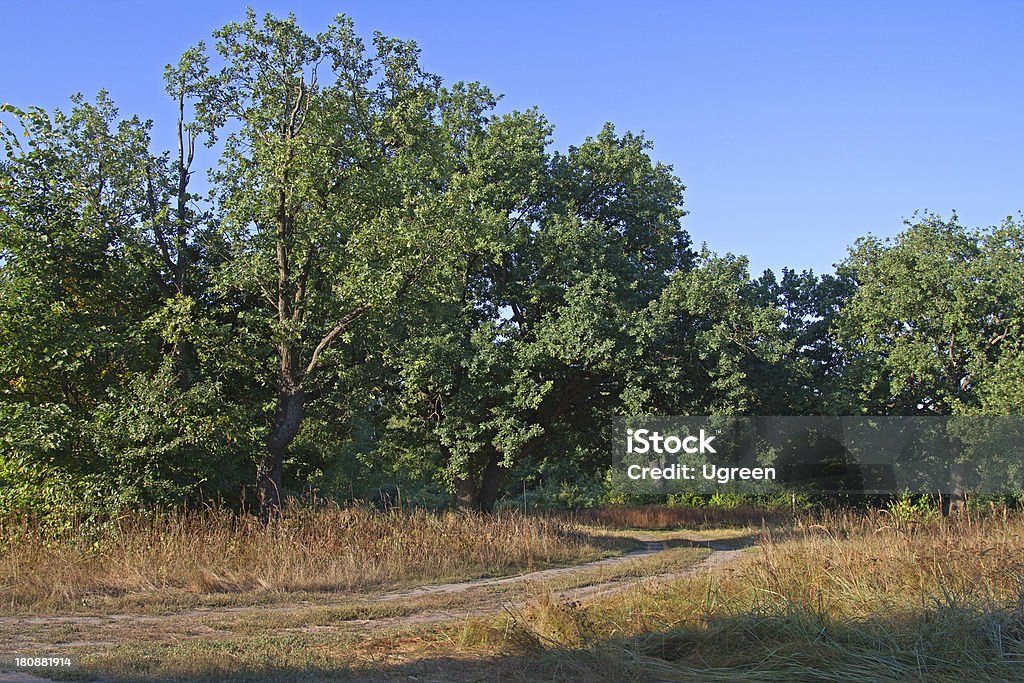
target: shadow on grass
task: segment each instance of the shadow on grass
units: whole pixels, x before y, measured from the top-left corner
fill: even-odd
[[[475,681],[737,681],[1024,681],[1024,611],[947,600],[913,610],[858,618],[834,618],[806,606],[766,605],[742,613],[694,618],[671,629],[625,638],[609,638],[610,625],[594,623],[586,607],[559,605],[544,618],[477,626],[475,645],[449,630],[449,638],[435,633],[382,633],[368,641],[325,634],[271,633],[242,641],[217,643],[213,641],[118,648],[65,679],[115,681],[449,681],[456,683]]]
[[[1024,681],[1024,616],[1020,611],[949,605],[941,605],[897,616],[836,620],[819,613],[802,612],[768,615],[750,613],[709,619],[701,623],[629,639],[597,639],[572,647],[557,647],[528,632],[508,636],[512,654],[471,659],[441,657],[347,673],[348,680],[397,681],[571,681],[607,683],[623,681],[709,681],[732,682],[761,681]]]
[[[489,664],[500,667],[506,680],[601,681],[1024,681],[1024,613],[1019,609],[1002,609],[991,606],[935,602],[933,606],[904,613],[853,619],[835,619],[822,612],[790,606],[773,614],[757,610],[734,615],[703,618],[670,630],[643,634],[633,638],[592,638],[588,632],[592,627],[583,611],[575,625],[560,624],[558,629],[579,641],[572,647],[557,644],[551,637],[534,631],[530,624],[517,624],[518,630],[505,638],[526,651],[511,658],[493,658]],[[560,613],[563,620],[571,618],[572,610]],[[441,672],[444,662],[433,662]],[[397,667],[388,673],[401,676]]]
[[[669,549],[684,548],[705,548],[714,551],[727,551],[738,550],[758,544],[761,539],[761,535],[756,533],[742,536],[729,536],[720,538],[702,539],[674,538],[646,541],[634,541],[634,551],[639,550],[651,553]],[[600,539],[604,537],[594,537]]]
[[[183,680],[216,681],[405,681],[432,682],[519,681],[610,682],[683,681],[1024,681],[1024,615],[1015,610],[995,611],[956,605],[938,606],[889,617],[837,620],[812,611],[766,614],[749,613],[711,618],[666,631],[616,639],[588,638],[586,625],[581,625],[580,642],[571,647],[557,644],[522,625],[506,630],[501,643],[492,643],[489,654],[445,654],[436,642],[426,657],[421,649],[417,655],[414,636],[396,637],[392,648],[378,646],[370,656],[364,650],[357,664],[347,658],[342,648],[333,647],[330,655],[315,646],[304,653],[279,644],[263,653],[246,652],[247,662],[233,662],[230,651],[217,661],[209,651],[192,663],[178,662],[149,671],[143,666],[127,666],[122,675],[92,679],[80,674],[77,680],[132,681]],[[275,665],[274,656],[291,659],[292,665]],[[508,654],[492,654],[495,647]]]

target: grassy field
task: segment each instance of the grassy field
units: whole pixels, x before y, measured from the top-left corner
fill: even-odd
[[[736,526],[726,529],[636,531],[641,513],[628,513],[630,530],[581,525],[570,520],[511,515],[498,518],[356,511],[304,513],[274,529],[233,522],[217,534],[221,518],[136,520],[126,535],[188,550],[188,531],[208,530],[192,549],[193,563],[216,567],[219,575],[264,551],[281,560],[303,542],[306,560],[275,570],[278,583],[264,586],[249,576],[234,595],[222,584],[174,583],[169,570],[161,585],[194,592],[200,608],[168,600],[145,609],[110,592],[153,590],[127,575],[115,583],[112,570],[71,572],[80,592],[107,585],[106,602],[71,609],[71,592],[57,596],[42,592],[43,578],[27,579],[31,529],[7,533],[8,547],[23,548],[21,565],[4,554],[3,592],[9,615],[0,619],[0,640],[52,652],[79,652],[84,658],[79,680],[363,680],[474,681],[497,680],[594,681],[1009,681],[1024,680],[1024,520],[1014,511],[995,509],[956,520],[887,513],[822,513],[774,526]],[[109,566],[146,553],[82,548],[72,536],[35,553],[49,557],[51,573],[66,565]],[[317,567],[353,566],[328,562],[327,538],[335,554],[359,546],[366,573],[337,571],[331,591],[312,580]],[[532,568],[590,562],[575,569],[547,570],[519,579],[483,579],[436,585],[457,578],[511,574]],[[229,597],[255,588],[276,597],[251,603]],[[597,557],[643,546],[648,552],[594,562]],[[231,538],[257,547],[232,550]],[[223,538],[215,551],[197,545]],[[301,569],[300,581],[288,576],[288,567]],[[136,571],[160,566],[153,558]],[[318,525],[335,520],[330,533]]]
[[[23,520],[0,521],[0,613],[48,612],[95,608],[116,609],[130,605],[244,604],[269,601],[298,593],[350,592],[486,576],[498,576],[588,561],[637,547],[627,539],[589,534],[573,521],[506,513],[490,516],[332,508],[317,510],[295,509],[271,524],[217,510],[183,513],[126,514],[101,525],[85,525],[75,519],[56,527]]]
[[[1024,520],[1003,510],[950,522],[938,519],[918,523],[879,512],[867,514],[827,514],[806,518],[792,528],[764,532],[755,552],[721,572],[645,585],[582,605],[541,600],[522,611],[492,622],[478,621],[471,627],[479,652],[524,657],[538,677],[557,680],[770,681],[812,680],[841,681],[1024,680]]]

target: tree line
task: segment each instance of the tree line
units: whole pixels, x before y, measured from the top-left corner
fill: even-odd
[[[537,109],[496,114],[497,97],[481,83],[449,84],[422,69],[416,44],[376,34],[366,43],[344,15],[314,36],[293,20],[251,14],[215,32],[213,50],[200,43],[165,71],[166,90],[179,112],[169,152],[153,136],[150,122],[122,115],[104,91],[90,101],[76,95],[69,111],[3,106],[0,176],[0,508],[45,510],[79,500],[170,504],[215,497],[237,505],[246,495],[269,509],[309,489],[352,498],[391,482],[428,487],[463,507],[490,511],[510,482],[539,481],[568,471],[600,474],[608,468],[611,419],[619,414],[932,415],[1020,414],[1024,403],[1021,302],[1024,298],[1024,225],[1018,218],[981,230],[935,214],[918,214],[895,239],[860,238],[831,275],[792,271],[751,276],[745,258],[697,248],[682,226],[684,186],[671,167],[652,160],[650,141],[610,125],[565,152],[552,150],[550,125]],[[207,184],[192,178],[202,166],[212,167]]]

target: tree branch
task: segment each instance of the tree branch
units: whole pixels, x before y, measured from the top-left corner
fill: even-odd
[[[304,375],[309,376],[317,369],[321,355],[333,342],[339,335],[343,333],[354,320],[370,309],[372,305],[363,303],[356,307],[343,317],[339,322],[320,342],[315,349]],[[393,301],[397,302],[404,296],[418,279],[435,256],[436,252],[424,254],[414,269],[408,273],[394,295]]]
[[[360,304],[344,316],[334,328],[322,339],[313,352],[311,359],[305,370],[305,375],[307,378],[318,368],[320,356],[333,342],[336,338],[346,330],[351,323],[361,315],[370,309],[370,304]]]

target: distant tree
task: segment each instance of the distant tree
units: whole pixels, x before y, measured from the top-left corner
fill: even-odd
[[[422,303],[419,316],[398,333],[392,365],[396,372],[388,442],[380,447],[417,448],[416,443],[429,443],[461,507],[490,510],[497,498],[504,473],[515,463],[589,453],[603,444],[604,416],[620,404],[633,346],[632,322],[659,293],[672,272],[690,262],[689,239],[679,225],[682,186],[667,167],[653,163],[645,152],[650,145],[640,136],[617,135],[609,125],[600,135],[563,155],[548,153],[550,128],[535,110],[492,119],[470,154],[470,172],[478,184],[479,209],[487,235],[462,254],[458,274],[446,296]]]
[[[768,270],[755,282],[763,306],[779,308],[784,313],[780,325],[780,337],[792,346],[780,361],[764,369],[764,379],[774,387],[770,401],[764,408],[766,414],[814,415],[847,414],[856,409],[855,399],[841,383],[845,370],[842,349],[832,333],[833,326],[842,307],[855,291],[855,284],[842,268],[835,274],[816,275],[811,271],[798,272],[784,267],[779,278]]]
[[[426,302],[397,336],[403,340],[395,350],[389,426],[379,447],[385,451],[431,449],[462,507],[489,511],[500,494],[503,476],[514,465],[569,462],[574,470],[600,472],[607,467],[612,417],[632,412],[717,411],[743,412],[770,394],[751,387],[759,365],[777,354],[778,311],[760,307],[742,261],[702,256],[696,269],[688,235],[681,227],[683,186],[669,168],[649,159],[650,143],[638,135],[617,135],[611,126],[564,155],[547,153],[549,127],[534,111],[492,120],[471,159],[489,215],[489,238],[462,256],[460,276],[446,298]]]
[[[1024,263],[1019,224],[1009,219],[1000,229],[981,231],[961,226],[954,215],[949,221],[927,214],[888,243],[872,237],[859,240],[841,266],[857,284],[857,291],[842,308],[834,328],[847,359],[846,379],[866,414],[913,415],[959,415],[983,413],[995,406],[996,389],[987,383],[1003,381],[1001,370],[1018,361],[1024,329],[1022,312]]]
[[[649,336],[645,344],[644,360],[647,364],[636,382],[640,398],[632,412],[686,415],[756,415],[786,413],[786,407],[777,399],[787,379],[780,368],[794,344],[780,334],[783,311],[773,302],[765,303],[758,284],[750,280],[746,258],[729,255],[720,257],[705,249],[696,261],[696,267],[675,274],[651,309]]]
[[[864,414],[957,416],[1018,415],[1024,413],[1019,372],[1024,340],[1024,243],[1020,224],[1009,218],[999,229],[979,230],[962,227],[954,214],[948,221],[931,214],[923,216],[890,242],[868,237],[857,242],[842,267],[859,284],[856,292],[842,308],[834,329],[846,359],[844,379]],[[962,499],[964,451],[971,443],[986,438],[987,421],[962,419],[951,422],[943,438],[946,442],[944,461],[951,463],[950,484],[954,505]]]

